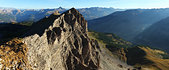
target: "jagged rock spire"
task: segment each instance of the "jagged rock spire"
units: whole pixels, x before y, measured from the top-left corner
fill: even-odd
[[[51,69],[66,70],[98,70],[99,66],[99,55],[97,51],[96,50],[96,46],[98,46],[99,45],[95,42],[97,41],[90,40],[87,34],[87,23],[83,16],[74,8],[71,9],[65,12],[60,15],[53,15],[53,14],[47,18],[45,18],[39,21],[32,26],[30,31],[28,33],[24,38],[23,41],[28,47],[28,60],[31,67],[32,65],[32,69],[39,70],[43,69],[47,70]]]
[[[83,28],[81,28],[82,32],[86,32],[87,30],[87,22],[84,18],[79,12],[80,11],[78,11],[74,8],[70,8],[72,9],[68,10],[65,12],[59,15],[57,15],[53,14],[48,17],[44,18],[37,22],[33,24],[30,31],[26,34],[23,36],[31,36],[29,35],[37,34],[41,36],[45,31],[47,29],[51,26],[54,25],[58,24],[56,23],[54,22],[58,19],[60,19],[65,22],[67,22],[65,23],[71,25],[72,28],[80,26],[81,27]],[[76,24],[77,23],[79,24]]]

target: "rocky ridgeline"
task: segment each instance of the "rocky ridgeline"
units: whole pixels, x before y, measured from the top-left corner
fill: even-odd
[[[6,63],[2,63],[1,68],[6,69],[21,69],[25,70],[29,69],[38,70],[98,70],[99,68],[99,59],[100,61],[99,51],[97,51],[98,45],[96,41],[94,40],[89,39],[87,33],[87,23],[85,19],[83,17],[76,9],[73,8],[60,15],[55,13],[48,17],[42,19],[36,23],[32,25],[29,31],[24,34],[20,40],[23,45],[24,43],[24,48],[26,45],[26,51],[21,53],[24,58],[24,61],[21,57],[16,61],[9,58],[9,65],[3,65]],[[13,53],[13,56],[19,57],[16,52],[15,56]],[[12,41],[16,46],[20,45],[22,44],[16,44]],[[0,61],[2,61],[6,60],[1,58],[2,60]],[[21,49],[20,51],[24,50],[25,49]],[[15,61],[15,64],[11,64],[14,63]],[[21,48],[23,48],[22,45]]]

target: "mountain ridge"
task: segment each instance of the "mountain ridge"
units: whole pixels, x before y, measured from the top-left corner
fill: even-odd
[[[88,21],[89,25],[89,29],[94,30],[98,32],[113,33],[114,33],[119,36],[126,40],[131,41],[132,41],[133,38],[143,31],[148,27],[155,23],[156,22],[157,22],[169,16],[165,14],[169,14],[168,12],[169,10],[168,8],[165,9],[139,9],[129,10],[117,12],[115,12],[107,16],[92,20]]]
[[[59,13],[62,13],[69,9],[67,9],[60,7],[59,8],[49,9],[0,9],[0,23],[7,23],[14,22],[18,23],[19,22],[29,22],[27,21],[35,22],[41,19],[46,16],[48,16],[56,11],[59,11]],[[84,8],[76,9],[79,11],[84,15],[85,19],[89,20],[100,17],[105,16],[113,12],[118,11],[122,11],[123,9],[106,8],[95,7],[92,7],[90,8]],[[4,18],[7,17],[11,19],[10,21]],[[95,11],[95,13],[91,12],[94,11]]]
[[[137,43],[147,45],[153,46],[153,47],[162,49],[168,52],[169,52],[168,44],[169,38],[168,39],[169,34],[167,33],[169,30],[167,26],[169,25],[169,20],[168,22],[169,17],[166,18],[160,21],[155,23],[148,28],[137,36],[136,36],[134,41]]]

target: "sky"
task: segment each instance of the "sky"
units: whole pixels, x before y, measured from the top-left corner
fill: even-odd
[[[120,8],[124,9],[137,8],[168,8],[169,6],[169,0],[0,0],[0,7],[7,7],[23,9],[37,9],[52,8],[56,8],[60,7],[67,8],[73,8],[71,7],[79,8],[96,7],[107,7]]]

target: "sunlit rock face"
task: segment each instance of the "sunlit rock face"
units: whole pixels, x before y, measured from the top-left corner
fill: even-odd
[[[97,70],[99,67],[99,59],[100,59],[98,51],[96,51],[98,45],[96,41],[92,40],[89,39],[87,33],[87,23],[83,17],[78,11],[73,8],[60,15],[52,14],[52,15],[41,20],[34,24],[33,25],[30,30],[30,31],[23,35],[23,43],[25,43],[28,49],[27,55],[28,57],[28,63],[31,67],[34,70],[43,70],[41,69],[48,70]]]

